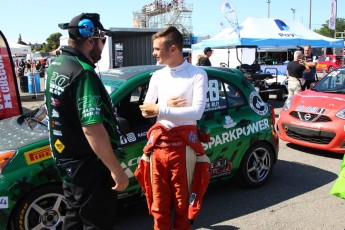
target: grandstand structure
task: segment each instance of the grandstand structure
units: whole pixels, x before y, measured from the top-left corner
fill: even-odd
[[[193,42],[192,22],[192,18],[193,4],[186,4],[184,0],[176,0],[168,1],[156,0],[151,3],[143,6],[140,11],[133,12],[133,23],[135,28],[164,28],[170,26],[175,26],[183,34],[184,38],[184,44],[186,47],[190,46]]]

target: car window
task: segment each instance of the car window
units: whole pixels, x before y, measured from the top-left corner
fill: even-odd
[[[208,86],[207,101],[205,109],[205,112],[207,112],[225,109],[233,108],[244,105],[246,101],[242,93],[236,86],[229,82],[221,80],[211,76],[209,76],[208,81]]]
[[[333,72],[322,79],[319,84],[318,83],[315,87],[316,90],[324,92],[331,91],[344,91],[345,89],[345,72],[343,71],[333,71]]]
[[[143,117],[140,110],[139,105],[143,104],[147,91],[148,87],[148,83],[146,83],[134,88],[131,92],[124,96],[122,99],[116,106],[117,115],[122,118],[126,119],[129,125],[130,130],[139,129],[146,129],[153,124],[154,124],[155,119],[148,119]]]
[[[318,60],[319,61],[325,61],[326,57],[324,56],[320,56]]]

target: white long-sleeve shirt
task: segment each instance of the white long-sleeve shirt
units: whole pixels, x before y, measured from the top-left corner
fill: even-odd
[[[200,68],[192,65],[185,61],[179,66],[173,68],[165,67],[162,69],[155,72],[151,78],[148,91],[144,103],[156,103],[157,98],[160,110],[156,120],[168,128],[184,125],[196,125],[196,121],[200,119],[204,111],[206,100],[206,95],[208,88],[208,81],[206,72]],[[187,100],[187,105],[184,107],[167,107],[167,100],[177,96]]]

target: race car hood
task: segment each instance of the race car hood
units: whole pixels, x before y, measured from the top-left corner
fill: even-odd
[[[343,94],[331,93],[326,93],[322,92],[322,93],[311,90],[307,90],[300,93],[294,96],[292,104],[293,107],[303,106],[306,107],[310,107],[321,108],[329,110],[337,110],[337,111],[341,110],[345,108],[345,95]]]
[[[0,151],[7,150],[14,150],[29,144],[37,142],[49,138],[49,132],[35,129],[31,129],[27,123],[23,122],[20,125],[18,122],[19,116],[8,118],[9,119],[0,120],[0,131],[1,135],[0,144]]]

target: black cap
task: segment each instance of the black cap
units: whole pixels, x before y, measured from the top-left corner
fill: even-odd
[[[63,29],[68,29],[69,37],[72,39],[80,39],[91,36],[95,34],[104,33],[105,33],[109,30],[104,29],[104,28],[100,21],[100,15],[96,13],[83,13],[75,17],[68,23],[59,24],[59,27]]]
[[[210,51],[214,51],[210,48],[212,47],[206,47],[204,50],[204,54],[205,54]]]

